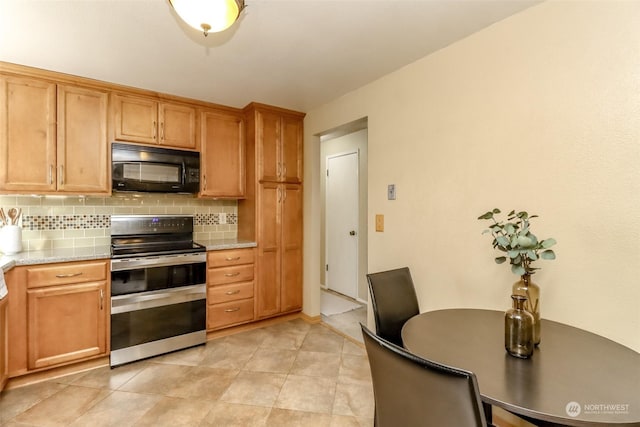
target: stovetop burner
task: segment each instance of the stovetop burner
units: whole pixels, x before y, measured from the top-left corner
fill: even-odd
[[[153,256],[205,252],[207,248],[193,241],[193,216],[149,215],[126,216],[114,215],[111,219],[111,246],[112,258],[119,258]]]

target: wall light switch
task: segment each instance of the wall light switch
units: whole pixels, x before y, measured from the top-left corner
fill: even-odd
[[[222,224],[226,224],[227,222],[226,213],[219,213],[219,223]]]
[[[388,185],[388,192],[387,197],[388,195],[388,200],[395,200],[396,198],[396,193],[395,184],[392,184]]]
[[[384,215],[380,214],[377,214],[375,217],[375,226],[376,232],[383,232],[384,230]]]

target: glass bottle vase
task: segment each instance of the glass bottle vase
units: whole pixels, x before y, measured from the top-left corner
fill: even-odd
[[[534,345],[538,346],[541,340],[540,317],[540,304],[539,299],[540,291],[539,286],[531,281],[531,276],[528,274],[522,275],[521,279],[513,284],[512,289],[512,295],[518,295],[525,296],[527,299],[524,304],[524,309],[530,313],[531,313],[534,319],[533,334],[533,339]]]
[[[506,311],[504,324],[505,349],[510,355],[521,358],[528,358],[532,356],[534,347],[533,340],[534,322],[533,315],[523,308],[527,298],[521,295],[511,295],[513,307]]]

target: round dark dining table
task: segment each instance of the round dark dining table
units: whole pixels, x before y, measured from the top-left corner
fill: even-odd
[[[618,343],[578,328],[545,319],[541,319],[541,342],[530,359],[520,359],[509,355],[504,348],[504,312],[478,309],[445,309],[423,313],[408,320],[401,331],[405,348],[418,356],[475,373],[483,403],[499,407],[540,425],[593,426],[640,426],[640,354]]]

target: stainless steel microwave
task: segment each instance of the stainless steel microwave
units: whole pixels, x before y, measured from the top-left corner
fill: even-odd
[[[200,154],[197,152],[145,146],[132,144],[112,143],[112,190],[117,191],[126,191],[172,193],[198,193],[200,186]]]

